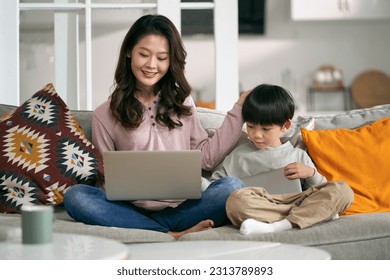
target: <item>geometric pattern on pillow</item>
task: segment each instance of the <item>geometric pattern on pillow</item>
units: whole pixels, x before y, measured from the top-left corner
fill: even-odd
[[[73,185],[79,183],[94,185],[103,175],[103,164],[101,154],[86,137],[77,120],[55,90],[52,84],[48,84],[15,110],[0,117],[0,212],[19,213],[22,204],[42,204],[57,205],[63,203],[63,196],[67,189]]]

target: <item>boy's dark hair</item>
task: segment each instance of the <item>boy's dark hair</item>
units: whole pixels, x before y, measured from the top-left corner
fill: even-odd
[[[294,114],[295,106],[293,98],[290,92],[279,86],[267,84],[261,84],[253,89],[251,93],[247,97],[242,108],[242,115],[244,122],[249,122],[255,124],[266,125],[277,124],[282,126],[286,121],[293,118]]]

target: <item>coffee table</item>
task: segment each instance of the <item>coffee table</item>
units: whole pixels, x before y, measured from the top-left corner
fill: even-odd
[[[167,260],[171,259],[182,260],[203,260],[208,259],[213,260],[232,260],[236,259],[245,260],[331,260],[331,255],[327,252],[317,248],[305,246],[279,243],[269,242],[239,241],[178,241],[176,242],[146,243],[138,244],[133,244],[127,245],[130,259],[141,260],[146,260],[150,259],[159,260]]]
[[[128,259],[128,251],[125,245],[116,241],[100,237],[74,234],[54,233],[52,243],[39,245],[22,244],[21,239],[21,232],[20,228],[9,228],[11,234],[8,234],[8,238],[0,238],[0,259],[5,260],[74,260],[121,259]],[[4,228],[2,228],[3,232],[3,237],[5,236],[4,232]]]

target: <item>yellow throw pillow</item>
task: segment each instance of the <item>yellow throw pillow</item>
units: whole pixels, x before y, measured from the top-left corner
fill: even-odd
[[[347,215],[361,213],[384,212],[390,211],[390,174],[389,170],[390,162],[390,116],[356,129],[313,130],[308,130],[302,127],[302,136],[307,146],[308,152],[310,156],[317,166],[319,172],[325,176],[329,181],[340,180],[346,181],[354,191],[354,203],[342,214]]]

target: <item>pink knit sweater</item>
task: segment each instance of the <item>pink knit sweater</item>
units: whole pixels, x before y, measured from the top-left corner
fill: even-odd
[[[190,96],[184,103],[192,107],[192,115],[187,117],[182,117],[180,120],[183,126],[170,130],[167,127],[159,125],[155,120],[156,106],[158,99],[152,104],[146,104],[144,112],[144,120],[138,128],[133,130],[127,129],[114,119],[109,108],[109,100],[100,105],[94,112],[92,123],[92,142],[101,152],[115,150],[201,150],[202,156],[202,168],[206,170],[210,170],[216,166],[232,149],[238,140],[241,134],[243,122],[241,114],[241,106],[237,104],[228,112],[222,125],[216,132],[212,138],[209,138],[207,133],[200,123],[199,118],[193,101]],[[164,200],[164,201],[142,201],[132,202],[137,206],[153,210],[158,210],[168,207],[175,207],[183,201]]]

